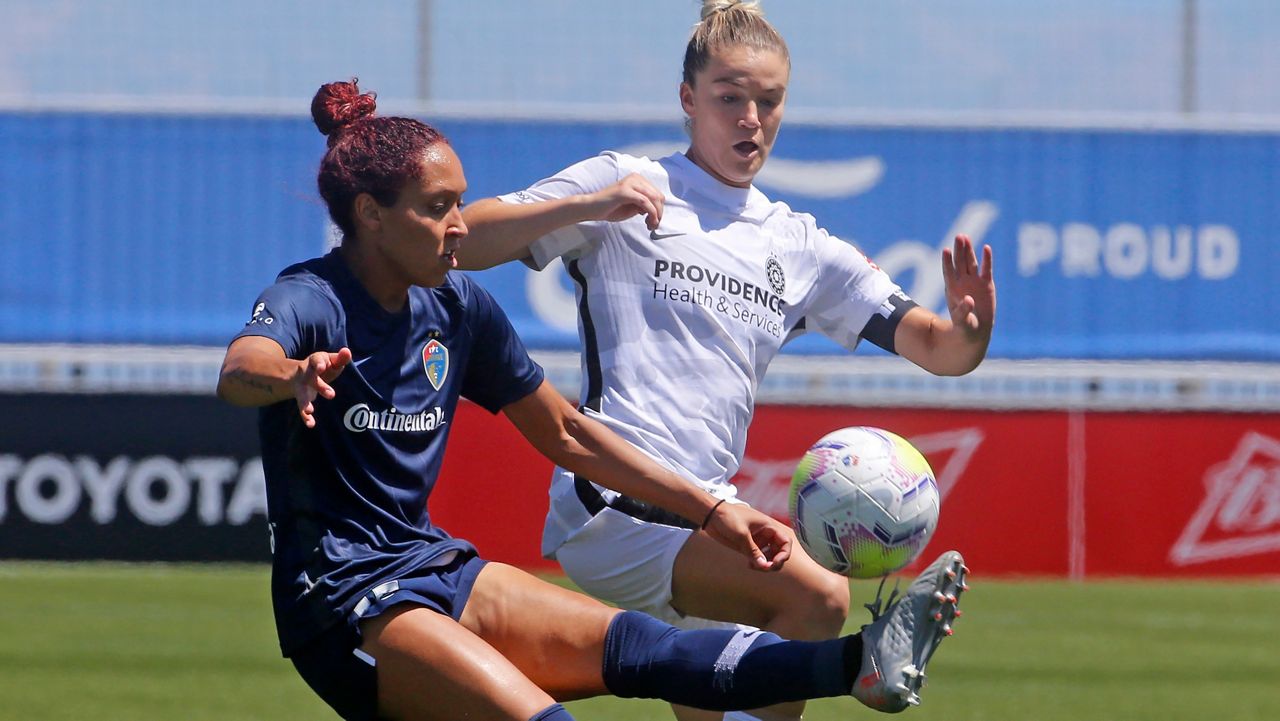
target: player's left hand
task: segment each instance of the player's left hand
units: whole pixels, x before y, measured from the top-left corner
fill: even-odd
[[[714,539],[726,546],[747,556],[750,569],[761,571],[779,571],[791,554],[792,535],[787,527],[775,519],[745,504],[737,503],[722,503],[716,508],[708,522],[705,531]]]
[[[964,234],[955,236],[954,249],[944,248],[942,252],[942,267],[947,301],[952,323],[968,335],[984,340],[990,338],[995,314],[996,296],[992,270],[992,251],[989,245],[984,245],[982,261],[979,265],[972,240]]]

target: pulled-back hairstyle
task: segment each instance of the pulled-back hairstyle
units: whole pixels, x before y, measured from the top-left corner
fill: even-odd
[[[790,66],[789,52],[783,38],[766,19],[757,2],[738,0],[703,0],[700,21],[695,27],[686,48],[683,69],[683,81],[692,85],[695,74],[706,66],[713,52],[726,47],[744,46],[757,49],[777,51]]]
[[[356,80],[324,84],[312,99],[311,112],[316,126],[328,139],[328,148],[320,164],[317,181],[319,191],[327,206],[331,218],[347,239],[355,236],[353,202],[360,193],[367,193],[385,208],[397,203],[399,192],[409,180],[421,179],[423,153],[431,144],[448,141],[438,130],[422,122],[408,118],[375,116],[376,94],[360,92]]]

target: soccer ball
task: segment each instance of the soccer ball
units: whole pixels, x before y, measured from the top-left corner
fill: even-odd
[[[830,570],[856,578],[876,578],[905,567],[922,551],[935,531],[939,515],[940,497],[932,470],[923,456],[909,442],[890,432],[872,427],[851,427],[832,432],[815,443],[801,459],[791,481],[789,507],[792,525],[802,546],[816,562]]]

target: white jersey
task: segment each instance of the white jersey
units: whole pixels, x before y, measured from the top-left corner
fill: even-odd
[[[890,315],[890,297],[901,292],[888,276],[851,245],[818,228],[812,216],[793,212],[785,203],[772,202],[757,189],[725,186],[679,153],[657,161],[609,152],[574,165],[526,190],[500,197],[504,202],[533,202],[598,191],[637,171],[667,197],[660,227],[651,234],[642,215],[620,222],[591,222],[563,228],[533,243],[530,264],[540,270],[559,257],[576,284],[583,369],[580,402],[584,411],[662,464],[724,499],[737,495],[730,481],[742,461],[757,388],[766,370],[786,340],[806,331],[819,331],[852,351],[873,314]],[[551,488],[551,505],[542,550],[549,556],[591,516],[575,492],[572,474],[557,468]],[[603,489],[605,500],[617,495]]]

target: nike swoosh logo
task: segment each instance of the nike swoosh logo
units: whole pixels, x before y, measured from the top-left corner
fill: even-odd
[[[653,240],[660,240],[673,237],[685,235],[683,232],[660,232],[657,230],[652,230],[649,237]]]

